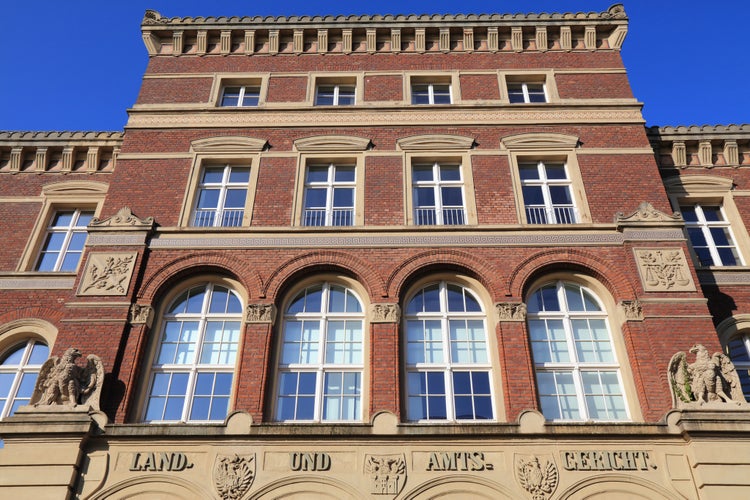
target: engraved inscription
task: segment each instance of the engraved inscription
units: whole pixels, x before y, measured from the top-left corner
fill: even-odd
[[[485,461],[484,453],[480,452],[462,451],[464,452],[431,452],[426,469],[428,471],[475,471],[494,470],[494,465]]]
[[[658,468],[652,461],[647,451],[611,451],[593,450],[591,451],[565,451],[561,452],[562,460],[564,469],[570,471],[645,471]]]
[[[152,471],[157,472],[162,471],[177,472],[192,468],[193,464],[183,452],[134,452],[129,469],[131,471]]]
[[[307,452],[294,452],[290,454],[290,469],[293,471],[328,471],[331,467],[331,458],[327,453]]]

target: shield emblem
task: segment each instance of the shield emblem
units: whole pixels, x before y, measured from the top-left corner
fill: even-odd
[[[252,485],[255,475],[255,455],[240,455],[234,454],[233,456],[223,455],[217,455],[213,473],[214,484],[217,492],[222,500],[239,500],[245,495]]]

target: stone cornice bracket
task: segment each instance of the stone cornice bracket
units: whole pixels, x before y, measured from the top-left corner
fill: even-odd
[[[744,124],[736,125],[727,125],[681,126],[651,127],[646,129],[647,135],[661,167],[676,167],[680,168],[695,167],[707,168],[720,167],[731,167],[736,168],[750,164],[748,157],[750,150],[750,124]]]
[[[399,304],[385,303],[375,303],[370,306],[370,318],[371,323],[400,323],[401,311]]]
[[[154,228],[154,217],[149,217],[142,219],[134,215],[129,207],[123,207],[114,215],[105,219],[94,218],[89,225],[89,228],[109,228],[119,230],[144,230],[149,231]]]
[[[642,306],[640,302],[636,299],[634,300],[624,300],[619,303],[619,307],[620,307],[623,313],[624,317],[626,321],[643,321],[644,317],[643,318]]]
[[[665,226],[669,227],[680,226],[684,224],[684,220],[679,212],[674,212],[671,216],[656,209],[648,202],[643,201],[635,211],[627,215],[623,212],[618,212],[615,216],[614,220],[618,231],[622,231],[626,227],[649,227],[656,226],[661,227]]]
[[[499,320],[505,322],[522,322],[526,320],[527,312],[527,307],[525,303],[504,302],[496,303],[495,306]]]
[[[246,323],[265,323],[273,325],[275,322],[277,310],[274,304],[268,303],[256,303],[252,304],[248,304],[246,310]]]
[[[154,316],[154,310],[152,306],[145,304],[132,303],[130,307],[128,315],[128,323],[132,325],[146,325],[149,329],[152,325]]]

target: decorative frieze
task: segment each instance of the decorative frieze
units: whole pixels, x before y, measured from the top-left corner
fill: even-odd
[[[401,314],[401,310],[399,304],[383,303],[377,303],[370,306],[371,323],[399,323]]]
[[[78,295],[87,296],[121,296],[126,294],[134,268],[137,256],[137,252],[121,253],[92,253],[88,257],[79,286]]]
[[[682,248],[659,248],[655,249],[634,249],[635,256],[641,280],[645,291],[669,291],[673,292],[680,291],[692,291],[696,290],[685,255]]]
[[[255,303],[253,304],[248,304],[246,309],[247,313],[246,318],[246,323],[267,323],[274,324],[277,310],[274,304],[266,303]]]
[[[526,321],[527,307],[525,303],[515,303],[507,302],[505,303],[496,303],[495,306],[499,320],[505,322],[522,321]]]
[[[678,167],[676,168],[698,167],[702,168],[731,167],[735,168],[750,165],[750,124],[742,125],[690,126],[666,127],[651,127],[647,129],[647,133],[658,162],[662,168]]]

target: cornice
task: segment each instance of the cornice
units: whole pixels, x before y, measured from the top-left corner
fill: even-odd
[[[467,22],[527,21],[531,22],[565,20],[626,20],[627,16],[621,4],[614,4],[607,11],[601,12],[554,13],[476,14],[398,14],[368,15],[278,16],[186,17],[165,17],[155,10],[147,10],[142,21],[142,26],[179,25],[301,25],[335,24],[339,26],[348,23],[355,25],[378,23],[410,23],[417,24],[441,22],[449,23],[453,22],[463,25]]]
[[[730,124],[726,125],[680,126],[650,127],[646,129],[648,138],[655,153],[658,162],[662,168],[678,168],[697,167],[702,168],[725,167],[744,167],[750,164],[748,157],[750,150],[750,124]]]
[[[41,145],[53,145],[55,146],[78,143],[87,145],[95,142],[110,145],[118,145],[122,142],[123,136],[123,132],[119,131],[0,131],[0,146],[11,146],[19,145],[23,146],[28,144]]]
[[[489,51],[511,50],[518,52],[526,50],[619,50],[627,32],[628,19],[622,4],[616,4],[602,12],[505,14],[368,15],[204,17],[165,17],[155,10],[146,10],[141,26],[143,39],[150,56],[167,55],[178,56],[188,52],[196,55],[242,53],[246,55],[313,52],[423,52],[431,50],[425,39],[435,37],[440,52],[484,50]],[[337,48],[331,49],[328,36],[341,42]],[[378,36],[386,37],[388,45],[378,47]],[[365,44],[352,44],[353,37],[363,38]],[[184,51],[187,39],[194,40],[189,51]],[[452,45],[452,38],[461,43]]]
[[[663,126],[665,127],[654,126],[646,128],[647,135],[651,138],[659,140],[698,140],[703,138],[716,139],[734,138],[737,139],[750,139],[750,124],[731,124],[727,125],[715,125]]]

